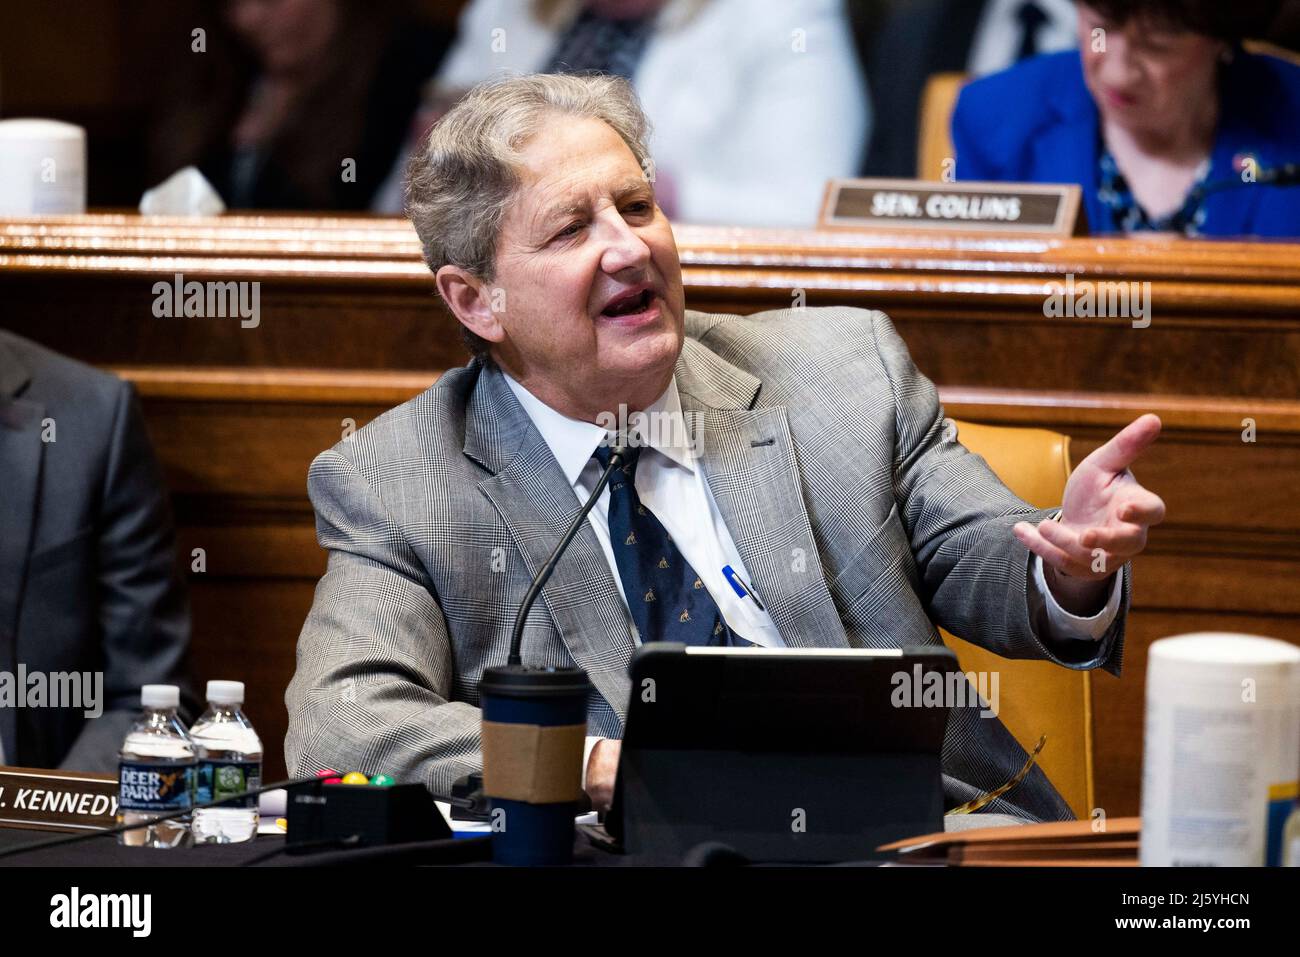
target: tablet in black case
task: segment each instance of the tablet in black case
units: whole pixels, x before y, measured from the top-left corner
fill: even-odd
[[[605,828],[631,853],[675,858],[708,841],[725,843],[752,861],[817,862],[876,859],[879,844],[943,829],[941,754],[948,708],[917,706],[920,696],[898,694],[899,687],[931,672],[956,672],[954,653],[940,645],[892,650],[703,648],[657,641],[640,647],[630,662],[632,685],[614,801]]]

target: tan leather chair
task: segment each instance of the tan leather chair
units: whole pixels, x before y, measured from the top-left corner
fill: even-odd
[[[959,93],[967,78],[965,73],[950,72],[930,75],[922,94],[918,130],[918,160],[917,177],[923,180],[940,181],[944,180],[945,160],[956,159],[951,137],[951,119]]]
[[[1244,49],[1251,54],[1271,56],[1291,63],[1300,66],[1300,55],[1296,52],[1265,41],[1247,40],[1243,42]]]
[[[999,718],[1025,750],[1030,753],[1044,733],[1048,741],[1037,759],[1040,766],[1079,818],[1087,819],[1095,805],[1092,753],[1093,739],[1090,673],[1074,671],[1046,661],[1005,659],[940,630],[944,641],[954,651],[964,672],[999,672]],[[1037,508],[1059,506],[1071,468],[1068,436],[1040,429],[991,426],[953,420],[959,441],[970,451],[979,455],[1012,491]]]

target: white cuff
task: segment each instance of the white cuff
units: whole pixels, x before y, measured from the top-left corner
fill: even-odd
[[[587,769],[591,754],[596,744],[605,738],[605,737],[588,735],[585,740],[582,768],[582,786],[585,791],[586,786]]]
[[[1043,562],[1040,556],[1034,554],[1033,565],[1034,583],[1043,597],[1049,624],[1054,637],[1066,639],[1098,641],[1106,634],[1118,614],[1122,593],[1122,568],[1114,575],[1114,583],[1106,606],[1095,615],[1088,617],[1075,616],[1060,606],[1046,583]]]

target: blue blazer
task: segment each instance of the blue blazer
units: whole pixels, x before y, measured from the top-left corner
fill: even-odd
[[[1035,57],[1005,71],[972,82],[962,90],[951,122],[958,180],[1080,184],[1092,234],[1115,233],[1108,209],[1098,200],[1099,162],[1099,113],[1085,84],[1078,51]],[[1233,61],[1224,67],[1220,81],[1221,115],[1212,154],[1208,182],[1240,178],[1235,159],[1254,155],[1260,170],[1300,160],[1300,67],[1273,57],[1237,51]],[[1201,235],[1300,237],[1300,186],[1244,185],[1209,195]]]

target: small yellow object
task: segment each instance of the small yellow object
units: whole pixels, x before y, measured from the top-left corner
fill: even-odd
[[[342,784],[348,784],[367,785],[370,779],[365,775],[356,771],[347,773],[342,779]]]
[[[288,823],[286,818],[277,818],[275,822],[276,827],[283,831],[287,831],[287,825]]]
[[[1027,776],[1034,764],[1037,757],[1044,747],[1047,735],[1043,734],[1022,768],[1009,781],[989,792],[944,813],[949,814],[966,814],[973,813],[1014,788]]]

